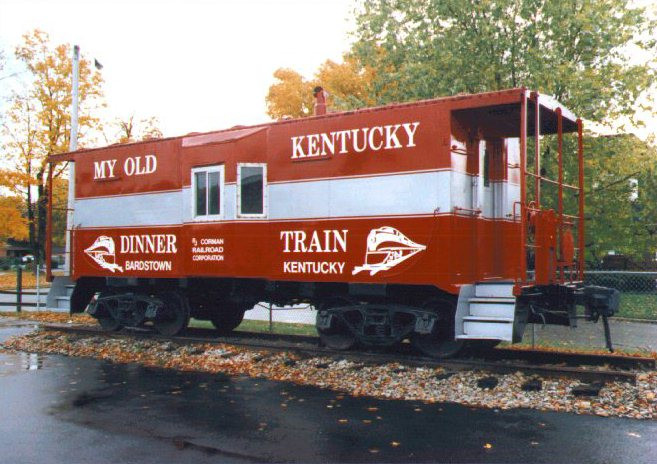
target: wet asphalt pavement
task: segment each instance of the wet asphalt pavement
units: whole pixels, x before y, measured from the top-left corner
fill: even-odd
[[[657,422],[521,410],[503,411],[469,409],[458,405],[377,400],[342,396],[335,392],[251,378],[179,372],[79,358],[21,353],[17,355],[0,354],[0,451],[0,462],[76,463],[131,462],[239,462],[533,462],[641,463],[657,462]],[[15,326],[8,322],[0,322],[0,339],[29,330],[29,326]]]

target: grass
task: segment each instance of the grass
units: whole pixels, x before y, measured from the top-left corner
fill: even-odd
[[[531,329],[528,328],[523,338],[523,342],[515,344],[507,342],[502,342],[498,348],[523,350],[534,349],[548,352],[553,351],[577,353],[602,354],[610,354],[606,348],[588,346],[574,341],[566,340],[537,340],[533,346],[531,342]],[[625,356],[636,356],[657,358],[657,353],[647,349],[637,348],[624,348],[614,347],[614,354]]]
[[[317,336],[316,328],[312,325],[294,323],[272,322],[272,333],[290,335]],[[269,332],[269,321],[249,320],[245,320],[234,330],[240,332]],[[212,329],[213,325],[210,321],[206,321],[191,319],[189,326],[191,327],[208,329]]]
[[[657,320],[657,294],[653,293],[621,293],[620,307],[617,316],[631,318],[640,319]]]
[[[11,270],[4,273],[0,274],[0,289],[5,290],[16,290],[17,271]],[[36,276],[31,271],[22,271],[22,284],[23,288],[36,288]],[[39,281],[41,287],[49,286],[50,285],[46,280],[45,272],[41,272]]]
[[[97,324],[96,320],[87,314],[83,313],[71,315],[68,313],[45,311],[25,311],[18,313],[14,311],[0,311],[0,317],[7,317],[25,320],[37,321],[45,323],[67,323],[70,321],[80,324]]]

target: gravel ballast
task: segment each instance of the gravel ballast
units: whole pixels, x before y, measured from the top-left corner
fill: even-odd
[[[467,406],[497,409],[528,408],[541,410],[645,419],[657,419],[657,372],[652,371],[639,374],[635,385],[624,382],[610,382],[601,387],[597,396],[580,395],[588,387],[575,379],[549,379],[519,372],[503,375],[477,370],[449,372],[442,368],[405,366],[399,363],[371,365],[322,357],[302,358],[293,353],[271,352],[227,345],[198,343],[179,345],[174,342],[117,337],[109,338],[101,336],[70,334],[40,330],[27,335],[11,338],[0,346],[3,350],[12,350],[89,357],[120,363],[137,363],[148,366],[190,371],[244,375],[329,389],[351,395],[414,401],[459,403]],[[526,387],[527,383],[540,384],[540,389]]]

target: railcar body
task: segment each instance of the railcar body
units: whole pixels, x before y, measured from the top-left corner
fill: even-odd
[[[561,138],[566,133],[579,131],[581,168],[581,122],[559,103],[523,89],[459,96],[306,118],[75,152],[51,157],[51,164],[68,160],[75,165],[73,219],[69,227],[71,248],[70,275],[75,283],[70,311],[83,311],[96,293],[90,310],[107,329],[153,322],[160,332],[173,334],[183,329],[189,317],[212,320],[220,331],[229,331],[240,322],[244,311],[260,300],[284,305],[309,300],[318,310],[318,331],[327,345],[346,349],[355,343],[392,344],[410,337],[423,352],[441,357],[455,353],[469,340],[478,342],[519,341],[527,321],[570,324],[576,319],[575,304],[584,303],[589,318],[613,314],[614,302],[607,292],[582,289],[583,253],[583,173],[577,187],[543,177],[537,156],[534,174],[527,171],[527,134],[533,134],[538,154],[541,134],[558,134],[560,169],[562,173]],[[570,187],[581,196],[577,212],[540,207],[540,187],[543,182],[555,182],[560,193]],[[528,186],[534,186],[535,194],[528,202]]]

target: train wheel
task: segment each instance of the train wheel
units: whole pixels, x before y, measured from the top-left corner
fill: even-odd
[[[338,350],[348,350],[354,347],[357,341],[356,337],[349,329],[346,323],[343,319],[337,317],[333,317],[331,327],[327,329],[317,329],[320,339],[323,345],[331,349]],[[319,307],[319,311],[337,307],[353,305],[355,303],[343,298],[336,298],[325,301]]]
[[[213,314],[210,319],[216,330],[219,335],[224,335],[228,334],[241,324],[243,320],[245,311],[237,306],[227,304],[223,305],[221,309]]]
[[[97,319],[101,327],[105,331],[110,332],[122,330],[123,326],[118,320],[111,316],[108,317],[100,317]]]
[[[105,315],[101,317],[97,317],[98,322],[102,329],[108,332],[117,331],[121,330],[123,326],[117,318],[113,316],[112,311],[111,305],[116,304],[116,300],[102,300],[96,304],[102,305],[100,313]],[[107,295],[100,294],[101,298],[102,297]]]
[[[180,293],[171,291],[158,295],[164,304],[163,313],[153,324],[156,331],[163,335],[170,336],[176,335],[183,331],[187,326],[189,321],[189,309],[185,298]]]
[[[428,334],[414,334],[411,339],[413,346],[427,356],[434,358],[449,358],[455,356],[466,346],[464,340],[454,340],[454,326],[456,307],[456,300],[444,298],[432,298],[423,305],[424,309],[437,313],[438,317],[434,325],[432,332]]]

